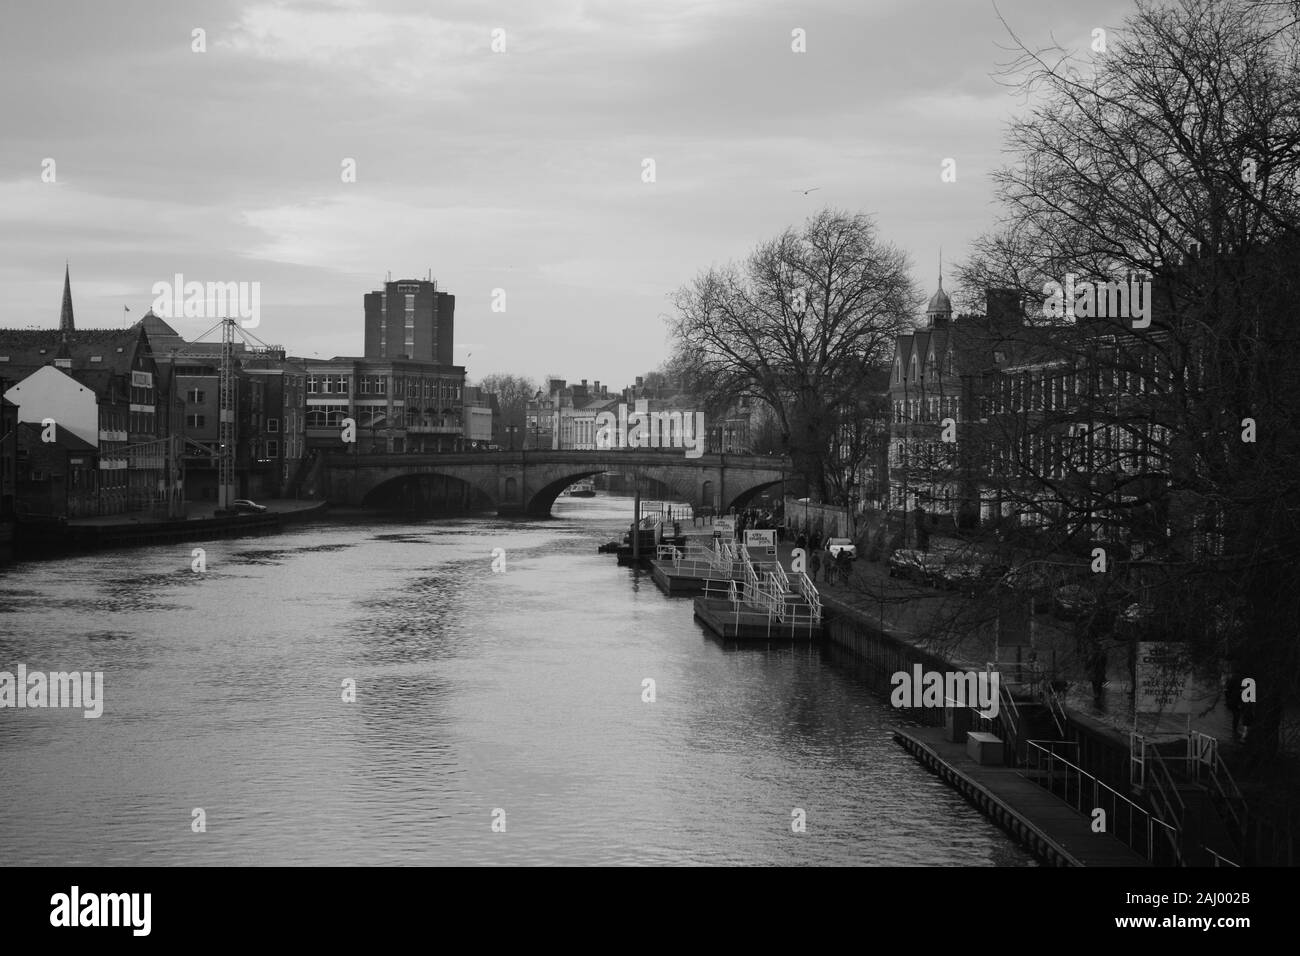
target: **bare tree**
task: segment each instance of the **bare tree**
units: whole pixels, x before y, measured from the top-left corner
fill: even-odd
[[[1149,280],[1148,313],[1138,320],[1134,308],[1098,309],[1098,296],[1073,317],[1035,308],[1000,371],[986,438],[1001,460],[996,484],[1005,510],[1034,515],[1049,547],[1141,539],[1143,555],[1120,554],[1131,575],[1114,600],[1139,604],[1137,633],[1182,638],[1206,669],[1232,658],[1235,668],[1258,681],[1258,717],[1248,745],[1263,752],[1276,752],[1284,708],[1295,701],[1300,669],[1300,588],[1300,437],[1292,408],[1300,383],[1300,332],[1291,317],[1300,289],[1300,114],[1294,7],[1233,0],[1179,0],[1165,7],[1141,3],[1112,50],[1086,64],[1058,49],[1038,51],[1023,46],[1004,75],[1035,104],[1011,126],[1008,147],[1015,161],[996,176],[1006,218],[959,271],[964,284],[1016,286],[1047,306],[1047,281],[1088,280],[1136,289]]]
[[[742,266],[709,269],[675,294],[676,318],[671,324],[678,351],[690,356],[697,378],[711,382],[714,396],[755,393],[776,413],[796,468],[806,476],[813,494],[824,500],[832,496],[837,420],[834,410],[850,404],[871,368],[883,366],[890,358],[894,335],[908,328],[921,299],[911,280],[906,254],[880,240],[869,217],[826,209],[810,218],[799,233],[792,230],[758,246]]]
[[[526,415],[525,411],[527,402],[533,398],[538,389],[536,383],[525,377],[508,374],[496,374],[487,376],[480,381],[479,386],[486,392],[496,395],[502,419],[503,427],[513,425],[520,429],[521,440]]]

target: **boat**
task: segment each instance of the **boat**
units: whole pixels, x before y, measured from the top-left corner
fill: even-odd
[[[584,479],[572,485],[567,489],[566,494],[571,497],[594,497],[596,493],[592,479]]]

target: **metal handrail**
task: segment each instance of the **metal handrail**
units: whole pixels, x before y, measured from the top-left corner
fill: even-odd
[[[1198,732],[1188,734],[1187,760],[1189,775],[1200,782],[1203,772],[1208,775],[1212,796],[1216,796],[1226,808],[1239,837],[1245,833],[1246,802],[1219,751],[1217,738]],[[1211,758],[1208,762],[1200,760],[1198,743],[1208,740]]]
[[[741,555],[745,573],[746,591],[747,602],[759,608],[766,608],[768,614],[769,626],[773,617],[784,623],[784,594],[777,595],[764,585],[764,580],[759,575],[748,554],[747,549],[741,549]]]
[[[1048,710],[1057,728],[1059,734],[1064,738],[1066,734],[1067,715],[1063,703],[1052,687],[1050,681],[1045,681],[1042,685],[1043,698],[1047,704]]]
[[[789,579],[782,565],[778,561],[771,572],[775,585],[780,588],[781,593],[784,594],[790,590]]]
[[[1153,747],[1148,752],[1144,751],[1144,757],[1156,772],[1149,774],[1147,778],[1152,784],[1152,805],[1164,822],[1169,823],[1177,834],[1181,834],[1186,813],[1185,803],[1178,793],[1171,774],[1158,750]],[[1178,866],[1184,866],[1182,852],[1176,836],[1171,839]]]
[[[796,572],[796,583],[800,593],[804,598],[810,608],[813,623],[820,623],[822,619],[822,609],[819,593],[809,577],[803,571]]]
[[[1163,834],[1167,837],[1180,864],[1181,860],[1175,828],[1078,766],[1042,744],[1067,744],[1078,746],[1075,742],[1062,741],[1054,742],[1026,740],[1026,771],[1021,771],[1021,775],[1032,780],[1027,771],[1043,772],[1042,759],[1046,755],[1048,780],[1044,788],[1055,794],[1056,763],[1064,766],[1066,774],[1064,780],[1065,802],[1070,803],[1083,816],[1090,817],[1090,811],[1084,811],[1085,779],[1091,783],[1092,809],[1102,808],[1101,791],[1110,795],[1112,811],[1117,810],[1121,802],[1127,809],[1128,839],[1121,837],[1119,828],[1108,829],[1132,849],[1138,849],[1132,839],[1136,832],[1133,823],[1135,817],[1146,822],[1144,858],[1155,864],[1155,827],[1159,826]],[[1071,772],[1077,776],[1076,801],[1069,801]],[[1041,786],[1042,780],[1033,780]]]
[[[1214,867],[1217,868],[1224,865],[1235,868],[1240,868],[1241,865],[1225,857],[1206,846],[1203,843],[1200,848],[1214,858]]]

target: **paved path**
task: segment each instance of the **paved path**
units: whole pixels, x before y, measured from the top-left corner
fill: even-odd
[[[814,581],[828,608],[855,611],[883,631],[952,662],[957,667],[982,669],[996,654],[995,617],[989,601],[889,577],[886,563],[856,560],[846,583],[826,581],[823,573]],[[1039,663],[1069,683],[1065,695],[1066,707],[1124,735],[1133,729],[1130,679],[1125,653],[1113,650],[1108,659],[1108,680],[1100,704],[1094,698],[1081,653],[1077,652],[1073,622],[1061,621],[1048,614],[1036,614],[1032,626],[1032,646],[1022,650],[1026,662],[1031,651]],[[1185,736],[1189,728],[1217,737],[1225,757],[1241,749],[1233,740],[1230,711],[1218,700],[1221,691],[1217,683],[1203,687],[1197,712],[1189,715],[1142,715],[1137,729],[1149,737]],[[794,544],[789,541],[778,544],[778,558],[789,571]],[[1009,648],[1002,648],[1002,657],[1010,656]]]

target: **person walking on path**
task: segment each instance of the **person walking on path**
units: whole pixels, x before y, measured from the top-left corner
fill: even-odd
[[[1106,651],[1099,643],[1094,645],[1088,656],[1086,667],[1094,692],[1094,699],[1098,704],[1102,703],[1104,686],[1106,681],[1108,662]]]
[[[1241,726],[1243,703],[1241,697],[1242,692],[1241,687],[1242,679],[1235,669],[1233,669],[1225,685],[1224,693],[1225,703],[1231,714],[1232,720],[1232,733],[1234,742],[1240,741],[1241,737],[1239,732]]]
[[[844,587],[848,585],[851,566],[851,558],[846,550],[840,550],[835,558],[835,566],[841,583]]]
[[[810,580],[816,583],[818,573],[821,568],[821,559],[819,551],[814,550],[811,554],[808,565],[810,573]]]

